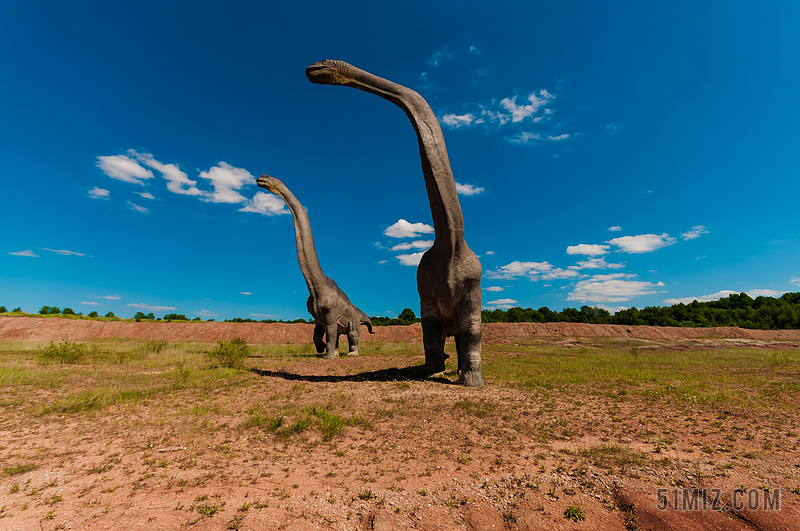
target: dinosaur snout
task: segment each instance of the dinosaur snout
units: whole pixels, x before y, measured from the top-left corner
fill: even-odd
[[[258,178],[257,179],[257,185],[262,188],[264,188],[274,193],[277,193],[275,187],[278,180],[265,174]]]

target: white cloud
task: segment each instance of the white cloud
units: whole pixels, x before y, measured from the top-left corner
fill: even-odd
[[[250,292],[244,291],[246,292],[239,292],[239,294],[244,295],[252,295],[252,293]]]
[[[487,291],[492,292],[500,292],[504,291],[504,288],[499,286],[492,286],[490,287],[483,288]]]
[[[613,123],[609,123],[605,128],[604,131],[609,134],[616,134],[618,131],[618,126]]]
[[[89,196],[95,199],[108,199],[110,196],[110,191],[96,187],[95,187],[88,192]]]
[[[83,305],[98,306],[104,306],[104,305],[95,301],[82,301],[79,303]]]
[[[155,197],[151,194],[148,192],[133,192],[139,195],[143,198],[148,199],[155,199]]]
[[[551,141],[561,141],[569,139],[571,135],[569,134],[560,134],[562,135],[554,136],[548,136],[547,139]]]
[[[17,256],[32,257],[40,257],[31,250],[22,250],[24,251],[10,252],[8,254]]]
[[[130,201],[127,201],[127,203],[131,209],[141,213],[149,213],[149,209],[146,208],[136,204]]]
[[[654,283],[640,281],[622,280],[623,277],[629,277],[634,275],[611,274],[609,275],[598,275],[589,279],[578,281],[573,291],[568,295],[567,300],[573,300],[583,302],[623,302],[637,296],[659,293],[655,288],[664,286],[663,282]]]
[[[493,251],[486,251],[485,255],[493,255],[496,253]]]
[[[262,192],[258,191],[252,200],[248,201],[245,207],[238,210],[242,212],[252,212],[259,213],[270,216],[289,214],[291,213],[286,207],[284,201],[274,194]]]
[[[489,301],[488,300],[487,305],[505,305],[518,303],[518,301],[513,299],[497,299],[499,300]]]
[[[419,253],[407,254],[401,254],[396,257],[402,265],[411,266],[418,266],[424,252],[417,252]]]
[[[144,185],[141,179],[149,179],[154,177],[153,173],[149,170],[139,165],[136,161],[129,157],[124,155],[117,155],[113,156],[99,156],[96,165],[100,169],[111,178],[134,184]]]
[[[263,319],[278,319],[278,317],[274,315],[269,314],[257,313],[253,313],[249,314],[249,317],[253,317]]]
[[[201,178],[209,180],[214,188],[214,192],[206,193],[202,201],[218,203],[248,203],[247,199],[238,192],[241,186],[255,184],[255,179],[248,171],[241,168],[237,168],[225,162],[220,162],[217,166],[213,167],[207,171],[199,173]],[[244,211],[259,211],[257,210],[249,210],[241,209]],[[250,208],[250,205],[244,208]]]
[[[448,50],[449,46],[445,46],[442,50],[434,53],[428,63],[430,65],[436,67],[443,61],[450,59],[452,55]]]
[[[569,255],[575,255],[598,256],[607,253],[610,248],[610,245],[590,244],[581,244],[573,246],[568,246],[565,252]]]
[[[541,279],[545,280],[560,279],[566,279],[578,277],[585,276],[572,269],[564,270],[560,268],[555,268],[541,274]],[[531,280],[537,280],[539,279],[533,278]]]
[[[377,263],[380,264],[384,264],[388,262],[387,260],[381,260]]]
[[[514,261],[495,270],[490,270],[485,273],[486,278],[499,279],[511,279],[519,277],[526,276],[530,278],[543,273],[553,270],[553,266],[547,262],[526,262]]]
[[[516,95],[511,98],[505,98],[501,100],[500,105],[509,112],[510,112],[514,123],[520,122],[536,113],[538,109],[546,105],[554,97],[545,90],[541,90],[539,93],[541,97],[537,97],[535,93],[528,94],[527,100],[531,103],[524,105],[516,105]]]
[[[618,232],[622,230],[620,226],[611,226],[613,227],[609,227],[607,230],[611,232]]]
[[[158,311],[177,310],[177,308],[169,306],[155,306],[143,303],[131,303],[126,305],[127,307],[145,310],[154,311]]]
[[[675,244],[677,240],[666,233],[660,235],[650,234],[620,237],[605,242],[619,247],[619,251],[631,254],[637,254],[653,252],[661,248]]]
[[[199,316],[206,317],[215,317],[219,315],[212,312],[204,309],[205,310],[195,311],[194,313]]]
[[[602,309],[609,311],[611,314],[615,314],[617,312],[628,309],[628,307],[622,306],[612,306],[604,304],[596,304],[595,306]]]
[[[434,241],[432,240],[419,240],[408,243],[404,243],[396,245],[390,249],[393,251],[405,250],[416,249],[420,249],[427,250],[433,245]]]
[[[207,194],[196,187],[196,181],[190,180],[187,174],[179,169],[177,165],[173,164],[165,164],[155,160],[152,154],[147,153],[141,154],[130,148],[127,153],[142,163],[160,172],[164,179],[168,181],[167,185],[167,189],[173,193],[187,195],[198,196]]]
[[[786,291],[775,290],[767,289],[757,289],[755,290],[751,290],[746,293],[751,297],[754,298],[761,296],[766,297],[773,297],[777,298],[788,292]]]
[[[701,225],[696,225],[698,226],[693,226],[691,230],[681,234],[681,236],[685,241],[693,239],[698,238],[704,234],[708,234],[709,232],[705,226]]]
[[[591,258],[587,260],[579,262],[573,266],[569,266],[569,269],[579,270],[586,269],[620,269],[625,267],[624,263],[607,263],[604,257],[597,258]]]
[[[107,295],[105,296],[100,296],[96,297],[96,298],[108,300],[120,300],[121,298],[120,296],[114,295]]]
[[[480,120],[476,121],[475,116],[471,113],[461,115],[451,114],[447,114],[442,117],[442,122],[446,125],[453,128],[457,128],[471,125],[473,123],[481,123],[484,121]]]
[[[699,302],[704,302],[715,301],[733,295],[737,295],[741,292],[730,290],[722,290],[708,295],[688,297],[678,298],[672,298],[663,300],[664,304],[673,305],[681,303],[685,304],[689,304],[696,300]],[[754,299],[759,296],[774,297],[779,297],[788,292],[785,291],[773,290],[767,289],[757,289],[746,292],[747,295]]]
[[[537,140],[541,139],[541,134],[528,132],[522,132],[518,134],[513,136],[507,137],[507,141],[514,144],[528,144],[533,143]]]
[[[477,45],[473,44],[469,47],[469,52],[476,53],[480,53],[480,50],[475,46]]]
[[[85,254],[84,253],[80,253],[67,250],[57,250],[45,248],[37,248],[37,249],[45,251],[53,252],[62,255],[66,255],[85,256]]]
[[[482,187],[475,187],[469,184],[463,184],[456,182],[456,189],[458,194],[466,196],[470,196],[480,194],[486,190]]]
[[[400,219],[394,224],[389,227],[384,231],[384,235],[395,238],[404,238],[417,237],[421,234],[428,234],[434,232],[434,228],[424,223],[410,223],[404,219]]]
[[[792,277],[790,281],[788,282],[798,284],[800,285],[800,277]]]

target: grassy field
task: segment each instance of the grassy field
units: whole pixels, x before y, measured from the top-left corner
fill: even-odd
[[[488,503],[507,527],[524,518],[553,513],[564,521],[577,522],[576,513],[596,523],[617,521],[631,529],[628,515],[616,504],[612,481],[621,478],[653,485],[679,485],[683,481],[738,482],[744,488],[784,488],[788,496],[800,494],[798,407],[800,403],[800,354],[792,350],[650,350],[634,344],[598,343],[567,347],[538,344],[483,346],[485,388],[467,389],[455,385],[455,354],[450,344],[446,373],[426,378],[417,371],[424,358],[419,344],[367,342],[360,346],[361,356],[324,361],[307,345],[248,345],[234,341],[214,345],[117,339],[84,343],[0,343],[0,523],[57,529],[76,524],[124,529],[146,528],[154,521],[170,526],[240,529],[258,523],[308,521],[334,529],[364,528],[381,515],[413,523],[438,517],[447,528],[464,529],[473,504]]]

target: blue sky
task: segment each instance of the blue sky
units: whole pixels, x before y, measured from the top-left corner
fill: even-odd
[[[306,318],[307,289],[296,260],[292,219],[278,198],[256,187],[255,178],[265,173],[281,179],[307,208],[322,267],[366,314],[394,316],[407,306],[419,312],[414,265],[434,236],[414,132],[402,111],[385,100],[350,88],[313,85],[304,76],[305,67],[321,59],[340,59],[421,92],[441,121],[465,219],[467,243],[482,259],[484,307],[638,307],[717,298],[731,291],[775,296],[800,289],[800,220],[794,203],[800,194],[800,68],[800,5],[796,2],[439,2],[370,3],[182,2],[8,2],[0,3],[0,197],[0,305],[36,312],[43,304],[129,317],[137,311],[217,318]]]

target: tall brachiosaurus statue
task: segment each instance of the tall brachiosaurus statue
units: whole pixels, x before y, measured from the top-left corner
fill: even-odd
[[[421,304],[421,314],[427,371],[432,374],[445,370],[446,355],[443,351],[446,337],[454,336],[458,355],[459,376],[458,383],[477,387],[483,385],[481,369],[481,293],[480,282],[482,271],[480,261],[465,242],[463,218],[440,124],[424,98],[413,90],[364,71],[342,61],[323,60],[306,68],[306,76],[312,83],[348,86],[377,95],[395,104],[405,112],[417,133],[423,173],[431,210],[435,232],[434,244],[422,257],[417,272],[417,281]]]
[[[310,295],[307,301],[308,310],[315,320],[313,339],[318,353],[326,352],[325,359],[332,359],[338,355],[339,334],[347,334],[349,349],[348,355],[357,356],[361,323],[365,324],[370,333],[374,333],[371,319],[353,304],[335,282],[323,273],[316,252],[307,212],[297,199],[280,180],[263,174],[257,181],[258,186],[266,189],[282,198],[292,212],[294,219],[297,252],[299,265],[307,284]]]

